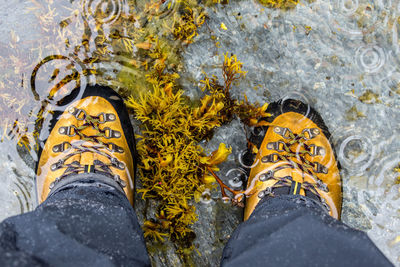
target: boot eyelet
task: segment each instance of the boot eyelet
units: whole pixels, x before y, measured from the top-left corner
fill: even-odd
[[[106,127],[102,130],[104,134],[104,137],[108,139],[113,138],[119,138],[121,137],[121,133],[118,131],[110,129],[112,128]]]
[[[265,156],[261,158],[261,162],[264,163],[268,163],[269,161],[269,157],[267,156]]]
[[[275,163],[279,161],[279,154],[275,153],[268,155],[261,158],[261,162],[264,163]]]
[[[77,120],[82,121],[86,119],[87,115],[85,111],[81,109],[78,109],[74,107],[70,107],[69,109],[68,107],[68,112],[72,114]]]
[[[118,131],[114,131],[114,137],[116,138],[120,138],[121,137],[121,133]]]
[[[97,117],[99,121],[97,122],[101,124],[102,124],[106,122],[107,121],[106,114],[103,112],[99,114],[98,113]]]
[[[261,191],[258,193],[258,197],[261,199],[268,195],[270,195],[272,192],[272,187],[267,187],[265,190]]]
[[[69,136],[70,137],[76,136],[77,134],[77,129],[74,125],[70,126],[60,127],[58,131],[60,134]]]
[[[87,114],[85,110],[79,109],[75,109],[73,114],[78,121],[83,121],[87,118]]]
[[[118,168],[123,169],[125,169],[125,164],[123,162],[119,162],[118,164]]]
[[[116,117],[114,114],[108,114],[108,120],[113,121],[117,118]]]
[[[268,180],[268,176],[264,173],[259,176],[259,180],[263,182],[267,180]]]
[[[70,148],[71,146],[72,145],[68,142],[63,142],[63,143],[53,146],[52,151],[56,153],[63,152]]]

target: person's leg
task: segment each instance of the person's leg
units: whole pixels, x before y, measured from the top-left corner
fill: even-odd
[[[223,266],[353,266],[393,266],[372,242],[366,234],[347,226],[340,221],[333,218],[322,209],[320,205],[311,199],[303,196],[278,196],[280,197],[264,199],[260,202],[248,220],[239,225],[225,247],[221,264]]]
[[[330,134],[320,115],[311,107],[297,100],[287,99],[271,103],[265,112],[271,115],[260,119],[256,131],[261,134],[251,136],[247,162],[251,167],[247,184],[244,221],[233,234],[223,253],[222,266],[390,266],[391,264],[373,244],[366,234],[348,227],[340,221],[342,205],[342,182],[334,150],[329,141]]]
[[[0,224],[0,266],[33,266],[38,265],[67,266],[151,266],[147,253],[142,233],[135,213],[129,201],[121,191],[94,178],[99,175],[91,174],[82,174],[75,177],[77,181],[61,188],[33,211],[28,213],[9,218]]]
[[[5,220],[0,227],[0,266],[40,265],[63,266],[137,266],[150,265],[142,234],[133,209],[135,186],[135,172],[137,159],[133,129],[123,99],[110,88],[96,85],[86,87],[83,92],[78,87],[58,103],[66,109],[52,112],[52,118],[43,125],[43,134],[40,138],[37,167],[36,186],[38,200],[41,204],[35,211]]]

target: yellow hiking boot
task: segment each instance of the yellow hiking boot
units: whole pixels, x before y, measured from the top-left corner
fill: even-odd
[[[135,143],[133,129],[124,103],[120,96],[110,88],[101,86],[91,86],[86,88],[82,96],[78,96],[78,90],[76,89],[62,101],[62,105],[67,107],[64,111],[56,112],[48,127],[49,135],[41,145],[39,151],[39,159],[37,166],[36,188],[39,203],[43,202],[51,194],[66,185],[86,177],[88,182],[93,174],[103,174],[94,180],[113,186],[125,194],[133,206],[134,194],[135,171],[136,165],[135,158]],[[48,130],[45,126],[42,131]],[[82,176],[78,174],[91,174]]]
[[[306,196],[319,201],[332,217],[340,220],[342,201],[342,184],[334,151],[329,142],[330,135],[320,115],[313,109],[298,100],[288,100],[271,103],[266,112],[273,115],[268,118],[263,118],[259,129],[263,133],[259,136],[253,136],[249,141],[258,146],[258,152],[252,159],[254,158],[247,185],[247,192],[251,192],[246,202],[244,216],[244,220],[247,220],[261,199],[265,197],[272,197],[285,194]]]

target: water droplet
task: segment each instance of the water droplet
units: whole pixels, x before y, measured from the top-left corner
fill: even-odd
[[[332,135],[332,143],[338,147],[338,159],[343,167],[352,175],[360,175],[366,171],[366,169],[370,167],[376,155],[376,149],[370,138],[361,133],[361,129],[356,130],[353,128],[345,129],[347,128],[338,128]]]
[[[362,68],[365,72],[370,73],[375,73],[379,71],[384,65],[386,61],[386,56],[384,50],[378,46],[376,45],[372,45],[374,46],[362,46],[358,48],[355,55],[356,55],[356,61],[360,68]]]
[[[377,22],[381,23],[385,20],[381,17],[385,14],[382,12],[382,8],[379,8],[376,3],[370,1],[348,0],[332,0],[331,3],[332,9],[331,13],[329,17],[329,23],[334,27],[336,33],[344,35],[351,39],[360,39],[364,37],[364,33],[370,32],[374,30],[374,27]]]
[[[222,197],[222,200],[224,204],[226,204],[230,203],[230,198],[228,197]]]
[[[306,96],[305,92],[292,91],[284,96],[282,99],[282,103],[280,107],[281,109],[281,113],[283,113],[287,112],[293,108],[293,106],[296,107],[291,100],[298,100],[302,102],[302,103],[306,105],[306,109],[303,115],[307,118],[309,114],[311,109],[310,105],[311,103],[310,99],[311,99],[307,94]],[[303,119],[298,122],[300,122],[305,119]]]
[[[255,167],[259,162],[258,158],[252,165],[246,165],[244,162],[243,158],[244,156],[247,152],[246,148],[245,150],[241,151],[238,156],[238,160],[241,166],[248,169]]]
[[[228,182],[230,186],[236,189],[242,187],[243,183],[247,178],[246,173],[245,171],[239,168],[233,168],[235,169],[231,169],[226,173],[226,177],[230,178]]]
[[[124,12],[124,8],[126,4],[124,0],[83,0],[83,10],[85,18],[92,18],[96,20],[96,22],[103,24],[111,24],[117,20]]]
[[[355,13],[359,6],[359,4],[358,0],[340,0],[339,2],[340,10],[342,13],[348,16],[349,16]]]
[[[200,201],[200,202],[204,204],[208,204],[212,202],[211,193],[209,189],[205,189],[207,190],[204,190],[201,196]]]

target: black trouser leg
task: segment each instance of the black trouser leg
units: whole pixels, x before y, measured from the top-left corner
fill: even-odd
[[[33,211],[28,213],[8,218],[0,224],[0,266],[34,266],[39,265],[62,266],[149,266],[150,264],[141,229],[138,223],[136,215],[128,200],[121,192],[110,186],[100,183],[74,183],[65,187],[50,197]]]
[[[346,266],[393,266],[373,243],[365,233],[351,228],[330,216],[315,202],[308,198],[300,196],[280,196],[275,198],[264,199],[258,205],[249,219],[238,227],[233,234],[223,252],[222,266]]]

